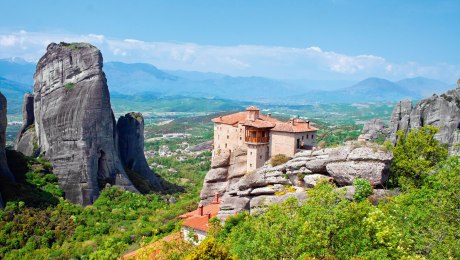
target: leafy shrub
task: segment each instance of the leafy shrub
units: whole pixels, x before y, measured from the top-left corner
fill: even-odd
[[[275,167],[276,166],[283,164],[289,161],[289,157],[283,154],[278,154],[272,157],[270,162],[271,166]]]
[[[383,151],[386,152],[392,152],[394,147],[393,143],[390,141],[387,141],[383,142]]]
[[[68,83],[64,85],[64,88],[67,90],[71,90],[75,88],[75,84],[73,83]]]
[[[354,180],[353,185],[356,189],[356,191],[354,195],[354,199],[359,202],[363,201],[364,200],[373,193],[373,189],[371,183],[366,179],[360,178],[358,178]]]
[[[213,238],[208,238],[198,245],[185,259],[190,260],[214,260],[214,259],[218,260],[237,259],[233,257],[232,257],[228,251],[227,248],[220,244]]]
[[[397,142],[393,150],[394,155],[391,166],[392,177],[391,184],[395,186],[401,186],[401,188],[406,189],[418,187],[421,187],[426,176],[435,169],[437,164],[441,162],[447,158],[448,152],[446,145],[442,145],[433,137],[439,130],[433,126],[425,126],[419,129],[413,129],[406,137],[402,131],[398,131],[397,136]]]

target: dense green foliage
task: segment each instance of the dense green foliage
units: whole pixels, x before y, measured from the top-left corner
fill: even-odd
[[[209,152],[192,157],[185,161],[179,161],[172,157],[158,158],[160,163],[177,168],[173,175],[165,169],[158,172],[165,180],[169,194],[151,194],[143,195],[124,191],[116,187],[105,188],[93,205],[84,207],[70,203],[62,198],[63,194],[57,183],[57,177],[51,173],[51,164],[41,159],[31,159],[13,151],[8,151],[8,162],[18,181],[16,184],[0,181],[3,198],[7,203],[6,208],[0,212],[0,259],[68,259],[72,258],[101,259],[115,259],[125,252],[156,240],[179,229],[177,216],[195,208],[198,201],[202,183],[205,173],[209,167]],[[166,202],[172,196],[176,197],[177,203]]]
[[[438,143],[440,142],[433,137],[439,130],[433,126],[425,126],[421,128],[412,130],[406,137],[402,131],[398,131],[397,136],[397,142],[393,150],[394,156],[391,167],[392,177],[392,184],[406,189],[421,186],[426,176],[436,168],[437,164],[446,159],[448,152],[447,147]]]
[[[236,259],[234,258],[233,258],[225,247],[215,241],[215,239],[211,237],[203,242],[194,249],[186,258],[188,260],[227,260]]]
[[[308,191],[308,200],[301,205],[293,198],[280,205],[269,206],[263,214],[251,215],[244,213],[229,218],[222,227],[214,218],[209,238],[196,248],[186,243],[166,246],[161,251],[172,259],[183,259],[187,254],[189,259],[328,259],[412,259],[417,258],[440,259],[460,259],[460,163],[458,158],[447,158],[447,150],[432,138],[437,130],[433,128],[423,128],[404,137],[399,133],[397,146],[387,148],[394,151],[395,161],[392,166],[395,176],[392,180],[392,185],[404,187],[402,194],[384,200],[378,206],[372,205],[366,197],[373,192],[369,181],[357,179],[354,184],[356,191],[353,202],[344,198],[344,194],[329,183],[323,182]],[[176,154],[172,156],[150,158],[148,164],[162,165],[154,170],[164,179],[167,186],[167,194],[135,194],[112,186],[104,189],[94,204],[86,207],[72,204],[62,198],[63,194],[52,171],[51,164],[41,159],[33,160],[8,150],[10,167],[18,180],[16,184],[0,179],[0,187],[7,206],[0,213],[0,259],[115,259],[124,253],[154,241],[179,229],[177,215],[195,209],[205,172],[209,169],[209,152],[198,154]],[[174,122],[178,129],[184,125],[183,132],[194,132],[193,137],[185,140],[192,145],[210,137],[211,130],[210,126],[196,127],[190,122]],[[174,151],[185,139],[173,139],[164,143]],[[146,129],[152,137],[166,130],[161,126]],[[177,199],[177,203],[167,203],[171,195]],[[129,173],[132,179],[136,173]],[[344,141],[339,138],[337,143]]]
[[[263,215],[255,216],[243,214],[228,220],[216,236],[217,241],[240,259],[291,259],[311,257],[321,259],[328,258],[349,259],[353,258],[372,259],[398,259],[405,258],[456,259],[460,258],[460,235],[458,231],[460,227],[458,220],[460,216],[460,163],[458,158],[451,158],[440,167],[436,174],[430,176],[421,188],[411,190],[377,206],[373,206],[368,200],[356,201],[349,201],[329,183],[324,182],[309,191],[308,199],[304,205],[299,205],[295,199],[291,199],[280,205],[272,205]]]
[[[404,189],[402,194],[384,199],[376,206],[366,199],[372,192],[372,187],[368,180],[358,179],[353,183],[357,190],[353,201],[346,199],[342,191],[335,189],[334,185],[324,181],[308,192],[308,198],[302,206],[293,197],[280,205],[272,205],[262,214],[256,215],[242,214],[229,218],[222,227],[216,228],[217,232],[212,233],[212,247],[228,249],[229,253],[240,259],[400,259],[460,259],[460,177],[460,162],[458,157],[446,158],[446,149],[432,138],[437,130],[429,126],[410,133],[406,139],[399,135],[398,143],[394,149],[396,157],[408,160],[405,164],[397,164],[395,169],[404,174],[396,175],[396,182],[404,186],[410,184],[410,188]]]
[[[356,201],[362,201],[372,194],[373,191],[371,183],[366,179],[358,178],[353,182],[353,186],[356,188],[356,191],[354,195],[353,196]]]

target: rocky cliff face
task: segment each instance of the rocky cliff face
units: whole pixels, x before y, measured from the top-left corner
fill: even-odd
[[[151,171],[145,158],[144,153],[144,119],[141,113],[136,113],[132,112],[120,117],[117,123],[118,137],[118,145],[120,153],[120,158],[124,166],[138,173],[146,180],[147,180],[152,187],[158,190],[162,189],[162,185],[159,178]]]
[[[460,144],[460,82],[457,82],[457,88],[439,96],[435,95],[419,102],[413,107],[411,101],[400,101],[395,107],[390,122],[390,135],[389,139],[393,142],[396,142],[396,134],[398,130],[402,130],[406,134],[412,129],[416,129],[426,125],[431,125],[441,128],[435,137],[441,142],[447,144],[450,148],[451,152],[459,152],[459,147],[455,144]]]
[[[39,155],[38,142],[37,137],[35,133],[35,128],[34,121],[35,123],[34,108],[34,98],[33,94],[26,93],[24,97],[24,101],[22,110],[23,116],[23,123],[21,128],[17,136],[14,149],[22,153],[27,156],[35,157]]]
[[[7,162],[5,150],[6,138],[7,116],[7,101],[6,99],[0,91],[0,176],[3,178],[9,179],[12,181],[16,180],[14,178],[8,167]],[[3,206],[3,201],[0,193],[0,208],[4,207]]]
[[[0,176],[10,179],[10,180],[14,181],[14,177],[8,167],[5,150],[6,140],[7,115],[7,101],[6,99],[0,91]]]
[[[374,144],[359,143],[350,143],[344,146],[336,148],[329,148],[313,151],[306,151],[295,155],[293,159],[282,165],[271,167],[268,163],[264,166],[251,173],[246,173],[246,153],[242,150],[232,153],[222,153],[213,157],[212,168],[206,175],[201,195],[201,203],[208,204],[215,193],[219,193],[223,201],[220,207],[219,218],[224,219],[229,216],[242,211],[257,212],[268,204],[279,203],[290,197],[295,197],[301,201],[306,199],[306,189],[314,187],[320,179],[325,179],[347,189],[352,189],[351,185],[356,178],[364,178],[370,180],[376,188],[381,187],[387,180],[389,176],[389,167],[392,156],[381,147]]]
[[[380,119],[372,119],[372,120],[365,122],[363,128],[361,132],[361,136],[367,140],[373,140],[377,139],[381,136],[385,136],[386,135],[386,131],[384,127],[384,122]]]
[[[214,154],[211,165],[211,169],[205,177],[203,187],[200,195],[201,203],[205,205],[210,203],[213,200],[214,194],[218,193],[222,197],[228,190],[232,189],[234,185],[238,182],[241,177],[245,175],[246,171],[247,150],[242,147],[233,152],[222,152],[218,154]]]
[[[41,153],[52,162],[54,172],[58,177],[59,183],[65,192],[65,197],[71,201],[85,205],[90,204],[98,197],[100,191],[107,184],[118,185],[132,191],[137,191],[128,178],[118,157],[115,120],[111,108],[109,93],[106,79],[102,68],[103,62],[101,52],[95,47],[86,43],[58,44],[53,43],[48,46],[46,54],[39,60],[34,78],[34,100],[35,130],[37,137],[37,142]]]

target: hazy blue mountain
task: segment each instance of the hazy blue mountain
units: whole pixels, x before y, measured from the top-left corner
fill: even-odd
[[[279,80],[261,77],[237,77],[216,73],[207,73],[192,71],[167,71],[159,69],[150,64],[139,63],[105,62],[104,67],[109,87],[113,97],[117,93],[124,95],[134,95],[133,98],[145,96],[151,99],[155,99],[176,96],[199,98],[233,100],[284,104],[295,103],[299,104],[320,102],[325,103],[339,102],[343,103],[381,101],[397,101],[404,98],[418,99],[429,96],[433,93],[441,93],[453,86],[440,81],[421,77],[406,79],[394,82],[379,78],[369,78],[355,84],[350,81],[326,80]],[[33,82],[33,74],[35,70],[35,64],[18,59],[2,59],[0,63],[0,77],[17,83],[9,86],[14,86],[20,83],[31,86]]]
[[[280,96],[280,93],[287,93],[288,91],[299,90],[299,88],[290,83],[261,77],[233,77],[226,75],[214,73],[208,73],[181,71],[170,71],[168,72],[157,69],[154,65],[140,63],[134,64],[129,64],[118,62],[108,62],[104,64],[104,70],[108,80],[109,90],[123,94],[137,94],[145,92],[153,93],[157,96],[184,96],[232,99],[243,100],[271,100],[275,97]]]
[[[31,85],[33,85],[33,76],[35,72],[36,67],[36,63],[31,63],[19,58],[11,58],[7,59],[0,59],[0,76],[10,80]]]
[[[385,101],[398,101],[402,99],[408,98],[416,100],[422,98],[422,95],[418,92],[409,90],[402,86],[394,82],[385,79],[377,78],[368,78],[351,86],[330,91],[311,91],[309,94],[302,97],[305,102],[340,103],[366,102]]]
[[[413,78],[409,78],[398,81],[396,83],[401,86],[410,91],[419,93],[424,97],[428,97],[434,94],[440,94],[445,92],[450,89],[454,88],[454,84],[449,84],[436,80],[423,77],[417,77]]]
[[[4,94],[7,99],[8,103],[8,113],[13,114],[20,113],[21,111],[23,99],[24,94],[28,92],[32,92],[32,85],[30,85],[6,79],[0,76],[0,91]]]
[[[409,90],[398,84],[385,79],[377,78],[368,78],[349,87],[339,90],[338,93],[340,95],[355,101],[363,100],[376,101],[395,101],[407,98],[419,99],[423,96],[418,92]]]

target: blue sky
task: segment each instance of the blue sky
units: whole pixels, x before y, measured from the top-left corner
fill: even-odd
[[[116,60],[128,62],[149,62],[161,68],[205,71],[247,76],[251,75],[278,78],[338,79],[354,80],[372,76],[384,77],[395,80],[407,77],[424,76],[452,82],[460,76],[460,1],[409,1],[340,0],[294,1],[238,1],[209,0],[205,1],[142,1],[138,0],[122,1],[57,1],[46,0],[36,1],[1,1],[0,21],[0,58],[16,56],[35,61],[42,55],[49,41],[89,41],[101,49],[106,60]]]

